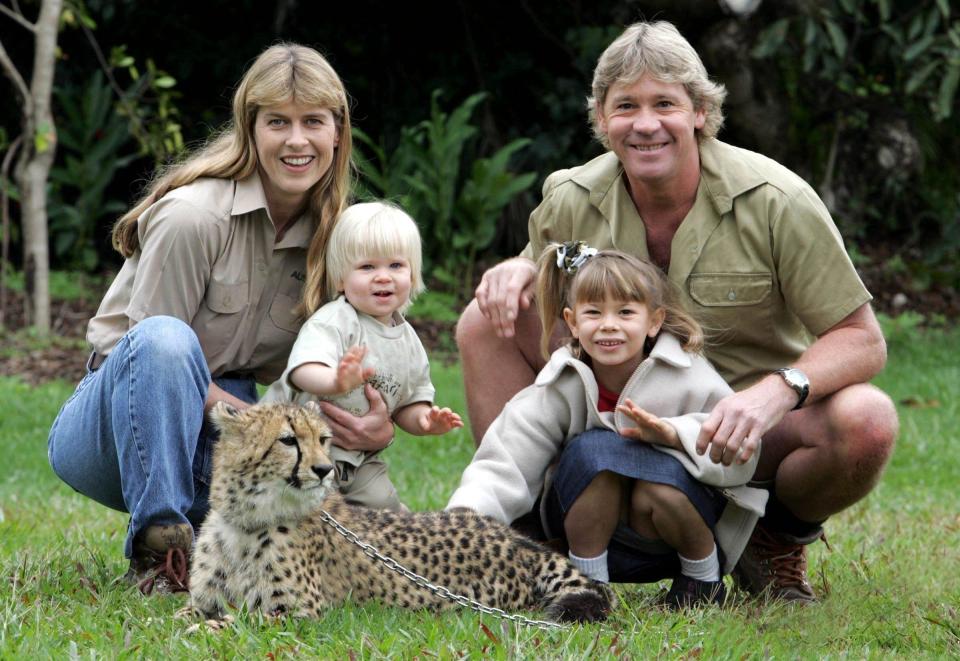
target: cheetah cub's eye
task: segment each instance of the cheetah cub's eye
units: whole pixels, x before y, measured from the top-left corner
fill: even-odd
[[[278,437],[277,440],[281,443],[288,446],[293,446],[297,444],[297,439],[295,435],[285,434]]]

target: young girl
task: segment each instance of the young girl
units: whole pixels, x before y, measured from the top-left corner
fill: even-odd
[[[421,242],[416,224],[402,209],[380,202],[355,204],[342,213],[330,236],[326,258],[327,273],[324,298],[331,301],[318,310],[305,322],[293,347],[284,374],[269,389],[262,401],[295,401],[301,404],[318,397],[360,416],[370,408],[363,386],[367,381],[380,392],[397,426],[414,435],[440,435],[464,425],[458,413],[432,405],[434,394],[426,353],[413,328],[401,316],[423,287],[421,275]],[[336,466],[340,489],[348,502],[379,508],[398,509],[402,507],[379,454],[333,446],[332,457]]]
[[[447,507],[468,507],[508,523],[531,511],[540,497],[540,515],[548,537],[565,536],[571,560],[584,572],[599,581],[648,582],[674,577],[664,604],[676,608],[723,601],[725,594],[721,576],[733,568],[765,503],[766,492],[744,486],[752,475],[758,457],[725,467],[696,452],[696,437],[707,412],[731,390],[700,353],[702,333],[697,323],[677,306],[669,282],[655,266],[619,251],[596,251],[580,243],[552,244],[539,259],[537,301],[543,326],[542,343],[544,354],[561,313],[571,335],[569,343],[554,352],[533,385],[516,394],[489,429]]]

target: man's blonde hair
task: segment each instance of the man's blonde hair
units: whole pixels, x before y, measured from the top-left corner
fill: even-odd
[[[647,73],[661,82],[682,84],[692,101],[695,110],[703,110],[706,117],[704,127],[695,131],[699,139],[715,137],[724,122],[722,107],[726,94],[725,86],[710,80],[699,55],[673,24],[665,21],[636,23],[628,27],[601,55],[594,72],[591,97],[587,100],[588,115],[595,137],[609,150],[610,145],[606,135],[600,129],[597,114],[597,105],[602,108],[611,87],[617,83],[632,83]]]

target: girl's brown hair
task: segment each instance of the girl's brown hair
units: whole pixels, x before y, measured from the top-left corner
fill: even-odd
[[[623,252],[614,250],[601,250],[587,260],[571,275],[557,263],[557,250],[570,244],[554,244],[548,245],[538,260],[537,305],[542,326],[541,349],[544,357],[548,357],[550,340],[565,307],[574,308],[577,303],[610,299],[643,303],[651,312],[661,309],[665,312],[661,329],[675,335],[687,352],[699,352],[703,347],[704,338],[702,328],[681,306],[674,286],[658,267],[648,262]],[[576,341],[571,337],[568,342],[573,345]]]
[[[260,109],[293,101],[329,109],[336,122],[339,138],[331,167],[310,192],[307,211],[317,220],[317,228],[309,246],[307,258],[307,279],[300,311],[307,316],[321,306],[325,268],[324,249],[333,226],[348,200],[353,170],[351,126],[347,95],[341,80],[325,58],[312,48],[290,43],[280,43],[265,50],[246,71],[233,96],[233,119],[198,150],[181,162],[159,170],[148,187],[148,192],[115,224],[112,235],[114,248],[126,258],[133,256],[140,249],[136,223],[146,209],[169,192],[203,177],[241,180],[253,174],[258,165],[254,133],[256,117]]]

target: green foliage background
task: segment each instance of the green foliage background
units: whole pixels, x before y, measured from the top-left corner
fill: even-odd
[[[515,253],[525,242],[526,217],[539,200],[538,185],[550,171],[579,164],[600,152],[586,124],[584,106],[596,57],[625,24],[644,18],[671,19],[702,53],[709,70],[735,92],[745,75],[753,80],[748,97],[731,98],[723,140],[772,155],[808,179],[823,194],[856,254],[902,267],[918,287],[957,286],[960,274],[954,255],[960,245],[960,133],[955,130],[960,62],[960,9],[946,0],[853,0],[764,3],[749,17],[731,17],[718,2],[523,1],[382,3],[369,0],[318,5],[282,0],[143,3],[132,0],[71,0],[61,33],[55,110],[63,137],[51,186],[54,267],[94,269],[119,263],[109,246],[108,231],[118,211],[134,199],[155,167],[185,144],[196,144],[227,119],[232,88],[252,59],[273,41],[292,40],[315,46],[328,56],[352,94],[354,123],[369,140],[359,149],[386,181],[377,182],[365,168],[367,191],[410,203],[425,232],[429,257],[441,280],[454,291],[474,275],[471,265]],[[100,65],[89,40],[93,34],[113,72],[114,99],[126,98],[112,113],[94,103],[111,89],[93,76]],[[7,51],[28,70],[32,44],[24,30],[0,22]],[[0,150],[17,134],[17,111],[11,94],[0,94]],[[710,47],[727,33],[742,59]],[[452,122],[464,107],[469,119],[456,130]],[[448,141],[435,140],[445,115]],[[457,174],[435,183],[442,166]],[[461,262],[449,261],[450,253],[471,251]],[[509,192],[483,208],[496,189]]]

